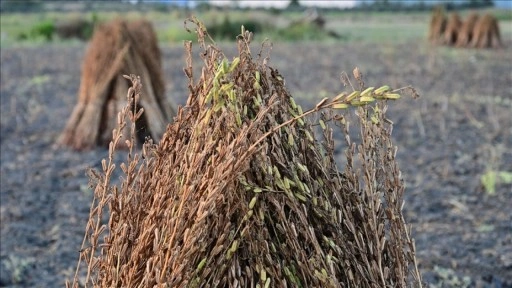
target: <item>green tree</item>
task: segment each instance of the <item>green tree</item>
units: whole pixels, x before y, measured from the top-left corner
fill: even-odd
[[[300,7],[301,6],[299,2],[299,0],[291,0],[289,6],[288,4],[288,9],[296,9]]]

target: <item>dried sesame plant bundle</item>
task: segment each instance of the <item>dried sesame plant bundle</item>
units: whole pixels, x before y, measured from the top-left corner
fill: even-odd
[[[443,37],[444,37],[444,41],[443,43],[447,45],[453,45],[457,42],[457,38],[462,26],[462,21],[458,13],[453,12],[449,16],[447,20],[446,26]]]
[[[458,33],[456,46],[459,47],[467,47],[472,40],[473,39],[475,27],[477,22],[478,22],[479,16],[476,12],[471,12],[463,22]]]
[[[440,44],[442,41],[442,37],[444,34],[446,27],[446,23],[447,21],[443,7],[438,5],[434,7],[432,12],[429,26],[428,41],[433,44]]]
[[[105,160],[103,173],[96,173],[95,195],[75,279],[70,286],[78,287],[80,274],[85,286],[98,287],[396,287],[422,286],[417,268],[414,244],[402,214],[404,185],[395,158],[396,147],[392,144],[390,136],[391,124],[385,117],[385,100],[399,98],[397,91],[386,86],[365,88],[359,69],[353,71],[359,85],[358,89],[322,101],[314,108],[305,112],[294,102],[277,70],[267,65],[269,57],[253,57],[250,48],[251,33],[243,29],[237,40],[239,55],[230,61],[213,43],[207,44],[208,35],[202,23],[192,17],[201,51],[203,66],[199,80],[193,75],[191,42],[186,43],[187,62],[184,71],[189,79],[189,98],[158,144],[145,143],[141,156],[130,151],[128,161],[120,166],[125,174],[120,187],[110,185],[110,178],[114,165]],[[357,144],[350,141],[347,118],[341,115],[328,119],[341,125],[348,141],[347,166],[339,170],[333,156],[334,144],[327,116],[320,121],[325,133],[322,142],[316,138],[310,121],[303,116],[328,108],[343,112],[357,109],[358,121],[363,140]],[[141,114],[128,106],[118,119],[121,126],[126,125],[125,115],[133,123]],[[130,99],[136,97],[140,89],[140,80],[132,75],[133,86],[128,95]],[[121,137],[117,129],[114,133],[111,155]],[[103,211],[108,211],[108,223],[104,223]],[[133,148],[133,135],[126,145]]]
[[[474,12],[469,13],[465,20],[462,20],[457,13],[451,13],[448,18],[445,16],[443,6],[436,6],[433,10],[429,27],[428,40],[431,44],[442,44],[452,46],[470,48],[499,48],[503,47],[501,39],[500,31],[497,19],[493,15],[487,14],[481,16]]]
[[[471,47],[482,48],[500,48],[504,46],[501,40],[501,36],[498,21],[494,16],[489,14],[485,14],[477,20],[474,26],[473,35],[470,45]]]
[[[138,139],[142,144],[147,136],[158,141],[164,132],[167,125],[175,114],[173,104],[166,98],[161,56],[156,35],[151,22],[144,20],[128,21],[121,19],[115,19],[97,26],[83,60],[81,80],[78,101],[65,127],[57,141],[57,146],[67,146],[77,150],[91,149],[96,146],[107,146],[112,137],[111,132],[117,125],[115,120],[117,115],[126,104],[125,95],[130,83],[122,75],[138,72],[143,82],[143,92],[138,100],[138,105],[143,107],[147,111],[137,124]]]

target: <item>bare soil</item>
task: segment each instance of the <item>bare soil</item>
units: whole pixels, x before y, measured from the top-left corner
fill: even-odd
[[[481,183],[481,176],[489,170],[512,172],[512,44],[509,40],[501,50],[472,50],[429,47],[426,43],[382,44],[367,43],[331,44],[274,44],[270,63],[284,75],[291,93],[306,110],[325,96],[333,96],[344,89],[339,77],[343,70],[350,72],[357,65],[365,75],[368,86],[391,84],[394,88],[412,84],[423,97],[417,100],[406,98],[389,103],[388,117],[395,123],[393,134],[398,150],[399,162],[407,185],[404,209],[406,220],[412,225],[420,268],[425,282],[431,287],[512,287],[512,184],[498,183],[494,193],[485,190]],[[88,184],[87,167],[100,169],[100,161],[108,155],[105,148],[84,152],[53,148],[53,144],[64,126],[76,102],[80,78],[80,66],[85,50],[85,44],[34,46],[1,49],[0,113],[1,117],[0,213],[1,221],[0,262],[0,287],[62,287],[74,274],[92,197]],[[169,97],[177,104],[184,105],[187,97],[183,48],[162,43],[164,66]],[[338,130],[340,144],[338,158],[343,159],[343,140]],[[234,49],[226,45],[227,56],[235,56]],[[126,157],[120,152],[118,161]]]

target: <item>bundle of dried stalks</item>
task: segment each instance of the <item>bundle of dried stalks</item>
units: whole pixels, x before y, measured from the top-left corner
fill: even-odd
[[[489,14],[486,14],[479,19],[475,25],[473,34],[473,38],[471,42],[471,47],[484,48],[498,48],[502,46],[500,31],[496,18]]]
[[[444,12],[444,10],[442,6],[435,6],[433,10],[429,27],[428,41],[433,44],[438,44],[442,41],[441,39],[446,27],[446,18]]]
[[[198,19],[190,19],[196,26],[204,64],[200,78],[196,80],[192,73],[191,42],[186,43],[187,65],[184,70],[189,78],[189,97],[185,108],[179,108],[175,123],[169,125],[158,146],[146,142],[141,156],[132,154],[135,126],[139,114],[126,107],[120,118],[120,128],[115,131],[108,162],[103,160],[103,173],[93,173],[96,183],[93,203],[80,259],[87,262],[86,282],[95,287],[405,287],[421,284],[416,262],[414,244],[402,214],[404,186],[395,157],[396,149],[390,138],[390,121],[385,118],[386,106],[383,102],[356,110],[363,142],[356,144],[348,136],[348,120],[341,115],[331,118],[324,115],[319,123],[324,132],[323,144],[315,138],[311,124],[304,116],[326,108],[346,108],[367,104],[377,99],[396,99],[399,95],[387,87],[363,89],[362,74],[356,69],[354,74],[361,87],[352,93],[343,93],[332,99],[324,99],[313,109],[303,112],[287,91],[277,70],[268,66],[268,57],[254,59],[249,48],[251,34],[243,29],[238,39],[239,55],[230,62],[214,44],[205,44],[206,31]],[[126,124],[124,115],[130,115],[132,136],[127,142],[130,149],[127,163],[120,165],[125,175],[121,186],[109,187],[113,169],[112,154],[122,136],[120,132]],[[340,172],[334,160],[332,130],[326,123],[328,119],[340,125],[349,145],[346,152],[347,166]],[[140,82],[132,76],[133,86],[128,93],[131,100],[140,92]],[[109,207],[109,223],[104,225],[104,210]],[[78,287],[78,275],[74,280],[73,287]]]
[[[459,15],[456,13],[451,13],[449,17],[447,22],[443,37],[443,43],[447,45],[454,45],[457,41],[458,34],[460,29],[462,25],[462,22]]]
[[[140,74],[143,82],[143,90],[138,104],[144,108],[145,112],[138,124],[138,140],[143,142],[148,136],[156,140],[160,139],[165,130],[166,125],[171,121],[175,113],[172,105],[164,95],[165,89],[161,64],[161,58],[155,33],[150,22],[142,20],[131,23],[117,19],[97,26],[85,56],[82,68],[82,75],[78,101],[66,126],[56,143],[78,149],[84,149],[91,148],[96,145],[106,145],[110,142],[112,129],[116,127],[116,116],[126,102],[125,96],[129,83],[122,75],[133,73]]]
[[[458,47],[467,47],[471,42],[473,38],[475,26],[479,18],[478,14],[473,12],[474,13],[469,14],[467,18],[462,24],[458,33],[458,35],[456,45]]]

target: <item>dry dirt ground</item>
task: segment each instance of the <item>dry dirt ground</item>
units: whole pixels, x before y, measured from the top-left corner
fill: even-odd
[[[270,63],[284,75],[291,93],[305,109],[311,107],[323,97],[335,95],[344,88],[339,80],[341,70],[350,71],[356,66],[365,74],[368,86],[387,84],[397,87],[413,84],[422,96],[418,101],[407,97],[391,104],[388,116],[395,124],[393,133],[404,178],[407,184],[404,212],[407,221],[412,224],[420,267],[424,280],[431,287],[512,287],[512,184],[497,183],[495,193],[490,193],[483,188],[480,178],[487,170],[512,172],[512,41],[503,50],[460,50],[430,47],[424,43],[386,44],[355,43],[345,44],[274,44]],[[100,168],[100,160],[108,155],[104,148],[80,153],[64,149],[55,150],[52,146],[66,122],[76,101],[80,77],[80,63],[85,51],[85,44],[70,44],[1,49],[1,119],[0,214],[1,220],[0,287],[60,287],[74,274],[92,196],[85,170],[89,167]],[[177,104],[184,105],[187,96],[182,45],[162,45],[169,95]],[[228,48],[227,55],[234,56],[234,48]]]

